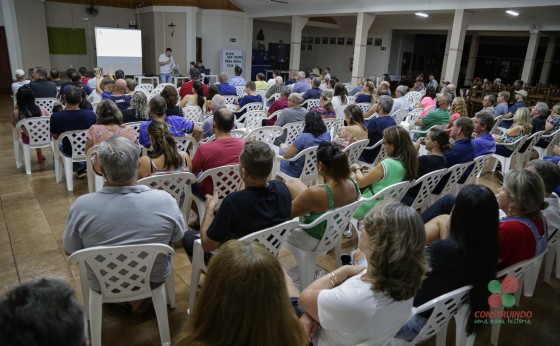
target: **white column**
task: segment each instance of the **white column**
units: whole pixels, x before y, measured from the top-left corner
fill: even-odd
[[[449,54],[452,32],[451,30],[448,30],[447,35],[446,44],[441,72],[441,74],[439,77],[439,81],[440,83],[446,80],[445,77],[447,63]],[[437,76],[435,76],[435,77],[437,81]]]
[[[1,0],[1,4],[4,24],[5,25],[6,35],[10,65],[12,74],[15,69],[22,69],[26,72],[26,68],[23,64],[23,61],[21,53],[21,48],[19,38],[14,0]],[[11,75],[13,79],[15,79],[15,75]]]
[[[556,48],[556,37],[554,36],[549,36],[547,48],[543,64],[543,67],[541,71],[539,82],[545,85],[548,81],[551,66],[551,62],[553,57],[554,52]]]
[[[533,69],[538,47],[540,37],[540,33],[531,33],[530,36],[523,68],[521,76],[521,80],[523,80],[528,85],[532,76]]]
[[[367,46],[367,39],[369,30],[372,24],[376,17],[375,15],[370,14],[362,12],[359,12],[357,18],[356,32],[355,39],[355,44],[352,71],[352,77],[351,81],[352,85],[357,85],[358,79],[364,76],[365,69],[365,65]]]
[[[469,54],[467,67],[465,76],[465,80],[464,84],[468,86],[472,85],[472,80],[474,76],[474,73],[479,44],[479,37],[477,33],[473,33],[471,43]]]
[[[301,43],[302,31],[309,18],[310,17],[296,16],[292,16],[291,39],[290,56],[289,71],[299,71],[300,67]]]
[[[244,52],[245,50],[244,59],[244,64],[243,73],[244,77],[247,81],[251,80],[252,56],[252,41],[254,37],[253,32],[253,18],[246,18],[244,23],[245,25],[245,31],[244,33],[245,37]]]
[[[454,84],[458,84],[458,79],[465,36],[470,20],[474,13],[463,9],[457,9],[455,12],[448,55],[448,58],[445,71],[445,80],[449,81]]]
[[[192,7],[187,10],[186,14],[186,61],[182,62],[177,62],[180,66],[186,67],[186,72],[188,75],[189,71],[188,65],[190,61],[196,61],[196,53],[197,21],[197,8]]]

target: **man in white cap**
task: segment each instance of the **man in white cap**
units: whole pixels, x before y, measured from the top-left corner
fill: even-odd
[[[526,90],[521,89],[514,91],[515,103],[508,109],[508,113],[505,115],[503,120],[500,124],[500,127],[510,128],[513,123],[513,116],[519,107],[527,107],[525,101],[528,95]]]
[[[30,83],[30,80],[28,80],[26,74],[23,70],[19,69],[18,69],[14,71],[15,78],[16,76],[16,80],[11,86],[13,95],[16,95],[18,89],[22,86]]]

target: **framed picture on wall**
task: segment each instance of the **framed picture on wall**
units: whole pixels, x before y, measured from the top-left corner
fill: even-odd
[[[367,45],[371,46],[373,43],[373,38],[367,38]]]
[[[301,39],[301,43],[302,45],[307,43],[307,38],[306,37],[302,37]]]
[[[307,50],[310,51],[312,50],[312,45],[308,45]]]
[[[315,37],[314,40],[314,44],[321,44],[321,37]]]
[[[329,38],[327,37],[322,37],[322,44],[325,45],[329,44]]]
[[[308,37],[307,39],[307,43],[309,44],[313,44],[314,42],[314,38],[312,37]]]
[[[330,39],[329,44],[332,45],[336,45],[336,42],[337,38],[335,37],[330,37]]]
[[[346,41],[346,45],[348,45],[352,46],[354,43],[354,39],[352,38],[347,38]]]
[[[337,39],[337,45],[344,45],[345,41],[345,38],[341,37],[340,37],[338,38]]]
[[[305,44],[301,44],[301,51],[305,51]]]
[[[375,38],[374,46],[382,46],[382,39],[380,38]]]

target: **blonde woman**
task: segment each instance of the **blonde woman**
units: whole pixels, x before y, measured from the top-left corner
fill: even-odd
[[[322,90],[320,98],[320,105],[311,109],[313,111],[320,113],[323,119],[328,118],[336,118],[336,113],[332,103],[333,97],[333,93],[328,90]]]
[[[178,345],[218,346],[223,345],[253,345],[282,346],[287,345],[302,346],[307,345],[307,336],[292,307],[286,285],[286,277],[278,260],[265,248],[256,242],[244,243],[237,240],[231,240],[220,246],[219,252],[212,258],[203,284],[195,304],[193,313],[188,319],[185,331],[180,335],[176,343]]]
[[[347,126],[341,128],[339,132],[335,137],[333,141],[336,144],[342,149],[355,142],[361,140],[368,138],[368,132],[366,127],[365,127],[363,114],[359,107],[355,104],[351,104],[344,109],[344,115]]]
[[[508,144],[516,141],[526,135],[531,134],[532,128],[532,118],[529,109],[525,107],[521,107],[517,109],[514,115],[513,120],[514,121],[511,127],[502,135],[494,135],[494,139],[495,139],[497,143],[504,143]],[[501,155],[506,157],[510,157],[512,153],[516,148],[516,146],[511,146],[507,147],[500,145],[496,145],[496,154]]]
[[[392,202],[375,209],[366,219],[364,228],[358,246],[365,259],[357,266],[344,266],[318,279],[302,291],[299,297],[299,303],[306,311],[301,320],[311,337],[316,331],[314,345],[354,345],[374,339],[376,344],[383,344],[387,339],[392,337],[409,318],[415,294],[422,284],[422,279],[428,268],[427,258],[425,252],[425,237],[424,226],[420,217],[413,209],[396,202]]]
[[[451,127],[454,121],[460,117],[468,117],[467,106],[464,98],[462,97],[455,97],[451,105],[450,110],[452,113],[450,119],[450,123],[449,127]]]

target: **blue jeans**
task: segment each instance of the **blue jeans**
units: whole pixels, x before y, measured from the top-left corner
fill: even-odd
[[[166,73],[168,74],[162,73],[160,75],[160,83],[171,83],[171,77],[172,79],[171,73]]]
[[[397,333],[394,337],[408,341],[412,341],[419,333],[422,329],[426,323],[428,319],[424,317],[417,314],[412,317]]]

